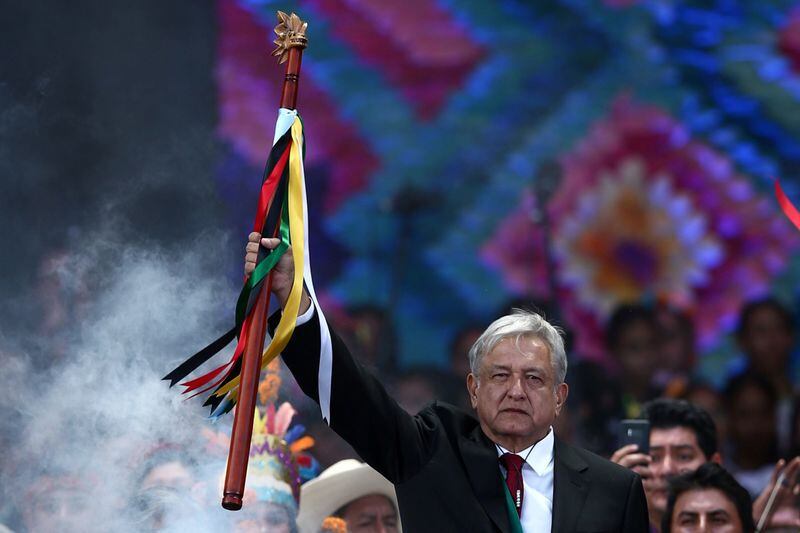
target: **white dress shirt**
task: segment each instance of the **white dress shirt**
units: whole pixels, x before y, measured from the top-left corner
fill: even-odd
[[[522,469],[524,492],[520,519],[523,531],[527,533],[550,533],[552,520],[554,471],[554,436],[552,426],[547,435],[540,441],[533,446],[517,452],[516,455],[526,459]],[[503,453],[514,453],[504,449],[501,445],[496,445],[499,458]],[[500,464],[500,469],[505,480],[506,469]]]

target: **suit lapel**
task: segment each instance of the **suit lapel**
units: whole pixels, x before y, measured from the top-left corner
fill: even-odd
[[[501,531],[510,531],[510,525],[506,507],[505,494],[506,489],[502,480],[498,462],[496,449],[491,441],[481,431],[480,426],[476,426],[470,434],[458,440],[465,470],[466,470],[474,493],[482,505],[487,514]]]
[[[573,451],[571,447],[556,438],[554,449],[554,486],[552,532],[557,533],[569,533],[575,531],[577,520],[580,515],[588,490],[587,480],[581,474],[588,469],[588,465]]]

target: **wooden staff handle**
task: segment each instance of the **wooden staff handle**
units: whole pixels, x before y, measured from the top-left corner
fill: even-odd
[[[243,355],[237,404],[235,410],[222,502],[222,507],[228,510],[239,510],[242,506],[253,427],[254,416],[265,336],[268,307],[267,283],[263,283],[252,313],[250,327]],[[307,25],[294,14],[288,15],[282,12],[277,12],[281,23],[275,28],[277,49],[273,51],[273,55],[280,56],[280,63],[286,62],[286,72],[281,94],[280,108],[296,109],[302,52],[308,43],[305,34]]]
[[[295,109],[296,105],[298,90],[298,84],[302,58],[302,49],[296,47],[290,49],[288,52],[287,67],[281,95],[280,107],[287,109]]]
[[[264,282],[253,310],[248,336],[243,354],[237,403],[235,410],[223,493],[222,506],[228,510],[240,510],[242,505],[253,427],[254,415],[266,326],[267,310],[267,288]]]

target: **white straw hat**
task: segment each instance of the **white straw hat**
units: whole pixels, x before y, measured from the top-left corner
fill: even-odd
[[[397,498],[393,484],[367,464],[353,459],[346,459],[336,463],[321,473],[318,477],[303,484],[301,488],[300,506],[297,521],[300,533],[319,533],[323,520],[351,501],[372,494],[380,494],[390,499],[397,511],[398,507]],[[398,510],[398,532],[402,531]]]

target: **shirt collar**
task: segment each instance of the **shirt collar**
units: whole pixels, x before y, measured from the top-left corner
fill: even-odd
[[[523,458],[527,457],[526,462],[539,476],[546,474],[553,460],[554,454],[554,434],[553,429],[551,426],[546,436],[538,442],[531,446],[516,453],[518,455]],[[496,443],[498,457],[505,453],[513,453]]]

